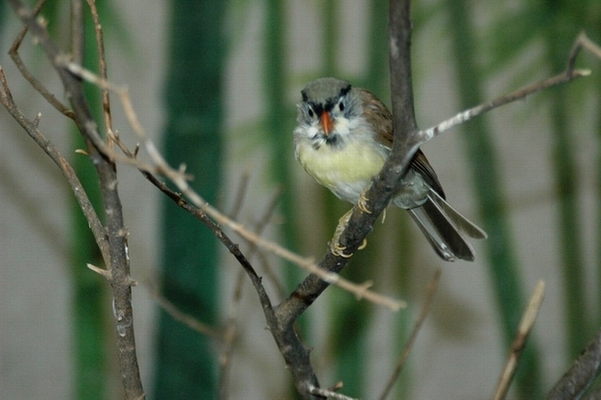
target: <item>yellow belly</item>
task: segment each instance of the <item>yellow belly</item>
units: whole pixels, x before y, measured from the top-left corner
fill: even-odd
[[[341,149],[323,144],[320,148],[316,149],[309,145],[302,145],[297,148],[297,153],[299,161],[306,171],[317,181],[331,190],[339,197],[355,203],[362,189],[370,183],[371,178],[377,174],[383,166],[387,152],[384,148],[380,148],[368,145],[361,141],[350,141]]]

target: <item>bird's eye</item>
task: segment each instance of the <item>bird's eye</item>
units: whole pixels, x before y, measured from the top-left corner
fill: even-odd
[[[308,111],[308,115],[312,118],[314,117],[314,112],[311,107],[310,109],[309,107]]]
[[[344,111],[345,107],[343,102],[341,101],[338,103],[339,109],[341,112]]]

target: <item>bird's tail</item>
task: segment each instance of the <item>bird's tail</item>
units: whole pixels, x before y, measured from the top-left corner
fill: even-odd
[[[440,257],[447,261],[454,261],[458,259],[473,261],[475,257],[474,251],[470,244],[465,240],[461,233],[476,239],[485,239],[487,236],[485,232],[454,209],[439,195],[432,189],[428,195],[428,199],[422,206],[414,208],[408,210],[410,214],[426,237],[433,248]]]

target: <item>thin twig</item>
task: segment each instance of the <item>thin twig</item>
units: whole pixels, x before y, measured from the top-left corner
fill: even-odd
[[[169,315],[175,320],[184,324],[193,330],[201,334],[216,340],[222,340],[222,334],[217,330],[203,323],[193,316],[183,312],[161,295],[153,288],[149,287],[149,292],[152,299]]]
[[[423,130],[422,135],[426,141],[442,133],[496,108],[518,100],[522,100],[530,95],[557,85],[569,82],[578,78],[590,75],[591,71],[578,69],[574,68],[577,57],[583,48],[587,50],[600,59],[601,59],[601,48],[589,39],[583,31],[575,41],[569,54],[565,70],[554,76],[524,87],[511,93],[499,97],[493,100],[464,111],[430,128]]]
[[[584,48],[601,61],[601,47],[597,44],[590,40],[585,33],[586,32],[581,32],[577,38],[573,46],[569,56],[566,69],[570,71],[575,69],[575,63],[578,55],[580,51]]]
[[[272,267],[269,263],[266,256],[259,250],[261,249],[252,242],[248,252],[249,258],[254,256],[257,253],[267,277],[276,290],[276,293],[279,299],[285,298],[285,291],[283,286]],[[262,235],[268,224],[271,221],[284,190],[280,187],[272,194],[271,198],[268,202],[264,212],[254,227],[253,231],[259,235]]]
[[[404,366],[419,332],[428,314],[437,291],[442,270],[439,267],[435,272],[428,286],[428,292],[418,318],[397,362],[394,370],[386,384],[385,388],[379,398],[380,400],[384,400],[388,397]]]
[[[315,387],[313,387],[308,391],[312,394],[318,395],[323,397],[325,398],[329,398],[339,400],[358,400],[358,399],[343,395],[328,389],[326,389]]]
[[[102,80],[107,80],[108,76],[106,58],[104,46],[103,32],[95,0],[86,0],[91,10],[91,13],[94,23],[96,42],[96,48],[98,52],[98,59],[99,75]],[[103,112],[106,132],[107,132],[107,138],[111,139],[114,134],[112,127],[112,122],[109,91],[107,88],[101,88],[101,92],[103,108]]]
[[[0,102],[27,133],[50,158],[58,167],[70,186],[73,193],[89,225],[96,242],[98,245],[104,262],[107,267],[110,263],[109,244],[106,238],[106,231],[74,170],[67,160],[58,149],[38,128],[38,123],[34,121],[30,121],[22,112],[14,101],[3,70],[0,65],[0,81],[2,88],[0,91]],[[39,113],[35,120],[39,122]]]
[[[537,316],[544,297],[545,288],[545,284],[542,280],[537,283],[535,288],[520,322],[516,336],[511,345],[510,352],[506,361],[504,369],[500,377],[494,396],[494,400],[500,400],[505,399],[515,372],[517,368],[520,357],[525,347],[528,338]]]
[[[511,93],[501,96],[491,101],[461,112],[450,118],[432,127],[426,129],[421,132],[425,141],[429,140],[442,133],[496,108],[516,101],[525,99],[527,96],[560,84],[566,83],[578,78],[590,75],[590,70],[567,70],[557,75],[543,80],[527,86]]]
[[[57,99],[54,95],[49,92],[45,87],[27,68],[21,58],[18,51],[25,36],[28,31],[27,26],[24,26],[15,39],[8,53],[16,66],[22,75],[32,86],[36,91],[42,95],[47,102],[60,112],[69,118],[74,120],[74,112],[71,110]],[[40,0],[33,9],[34,16],[37,16],[43,5],[45,4],[46,0]]]

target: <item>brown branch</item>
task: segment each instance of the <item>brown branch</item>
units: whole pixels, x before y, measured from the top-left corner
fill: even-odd
[[[590,70],[567,70],[557,75],[532,84],[513,92],[499,97],[493,100],[461,112],[450,118],[421,132],[425,141],[429,140],[440,134],[483,114],[494,109],[512,102],[525,99],[527,96],[560,84],[566,83],[578,78],[590,75]]]
[[[545,398],[547,400],[578,399],[589,387],[596,377],[601,374],[601,330],[599,330],[593,339],[588,344],[583,352],[574,362],[569,369],[555,385]]]
[[[545,285],[544,281],[539,281],[535,288],[520,322],[516,336],[511,345],[509,354],[503,371],[500,377],[494,396],[494,400],[500,400],[505,399],[515,372],[517,368],[520,357],[525,347],[528,338],[537,316],[544,297]]]
[[[384,400],[388,397],[404,366],[419,332],[428,314],[437,291],[442,270],[439,267],[435,272],[433,277],[428,286],[428,292],[419,316],[407,341],[403,348],[394,370],[386,385],[385,389],[378,399]]]
[[[28,69],[23,62],[18,52],[19,49],[24,38],[28,31],[27,26],[24,26],[15,39],[8,53],[24,78],[31,84],[33,88],[43,96],[50,105],[69,118],[74,119],[73,111],[63,104],[52,94],[44,86]],[[40,0],[33,9],[33,13],[36,17],[44,4],[45,4],[46,0]]]
[[[368,201],[367,206],[371,213],[363,213],[356,207],[340,238],[340,244],[346,248],[346,252],[350,254],[356,251],[371,230],[377,218],[390,201],[408,165],[420,142],[415,135],[417,131],[413,109],[413,102],[410,54],[411,26],[410,13],[410,0],[391,0],[389,8],[389,33],[391,86],[394,126],[394,144],[390,155],[366,194]],[[300,393],[307,398],[313,397],[305,395],[310,387],[319,387],[311,366],[309,353],[294,331],[293,325],[296,320],[321,294],[332,283],[313,273],[297,286],[293,293],[278,306],[277,315],[281,323],[281,332],[272,332]],[[348,259],[334,256],[329,249],[319,264],[320,270],[336,275],[348,265]]]
[[[585,33],[586,32],[581,32],[577,38],[573,46],[568,60],[566,69],[570,71],[571,70],[575,70],[575,63],[578,55],[581,50],[585,49],[601,61],[601,46],[600,46],[589,39]]]
[[[85,217],[88,222],[93,235],[102,255],[105,265],[109,265],[110,261],[109,250],[109,244],[106,237],[107,233],[98,216],[74,170],[67,160],[60,152],[56,146],[39,130],[38,125],[41,114],[38,114],[35,121],[29,120],[22,112],[15,102],[13,98],[2,68],[0,65],[0,83],[2,87],[0,91],[0,102],[25,131],[48,156],[56,164],[68,183]]]
[[[247,273],[251,280],[259,296],[260,302],[266,315],[273,315],[273,309],[272,303],[263,286],[262,281],[247,258],[240,250],[239,246],[230,239],[223,231],[218,224],[211,220],[205,211],[192,205],[179,194],[169,189],[165,183],[159,180],[151,174],[145,171],[141,171],[146,178],[180,207],[188,212],[208,227],[211,231],[224,245],[237,260]]]
[[[581,50],[586,49],[601,60],[601,48],[593,42],[582,32],[576,39],[569,54],[565,70],[559,74],[532,84],[508,94],[499,97],[493,100],[464,111],[422,132],[425,142],[442,133],[496,108],[525,98],[530,95],[557,85],[569,82],[578,78],[590,75],[590,70],[580,70],[574,68],[576,60]]]
[[[66,93],[72,105],[76,123],[87,144],[87,151],[97,172],[106,215],[106,230],[109,246],[109,262],[104,276],[108,278],[113,291],[113,307],[117,334],[116,338],[123,385],[126,399],[139,399],[145,396],[142,387],[136,353],[131,292],[132,281],[130,276],[127,237],[128,233],[124,225],[121,202],[119,197],[116,170],[114,163],[105,157],[94,144],[101,142],[97,124],[92,115],[83,90],[83,82],[67,70],[61,61],[66,58],[57,46],[50,38],[44,25],[38,20],[33,12],[19,0],[9,0],[8,2],[14,11],[41,46],[60,78]],[[72,0],[73,59],[82,60],[83,44],[82,46],[83,30],[81,1]]]
[[[96,47],[98,52],[99,70],[99,75],[101,79],[107,80],[108,76],[106,59],[104,45],[103,32],[95,0],[87,0],[88,5],[89,5],[94,23],[96,42]],[[112,127],[112,122],[109,91],[108,88],[101,88],[101,93],[102,99],[104,120],[107,133],[107,137],[111,138],[114,135]]]
[[[316,387],[314,387],[310,389],[310,394],[316,395],[320,396],[324,398],[339,400],[358,400],[358,399],[346,396],[338,393],[334,391],[328,389],[324,389]]]

